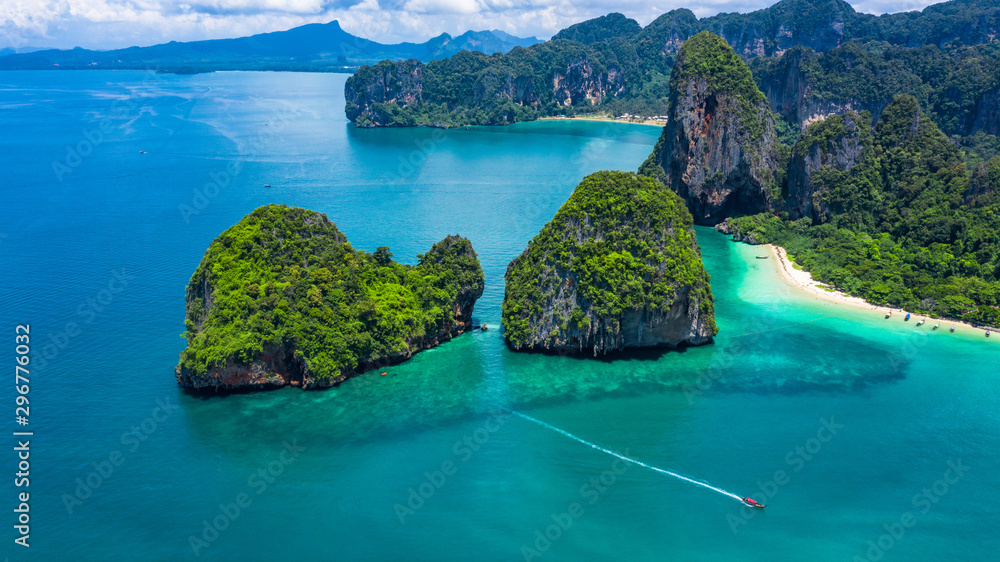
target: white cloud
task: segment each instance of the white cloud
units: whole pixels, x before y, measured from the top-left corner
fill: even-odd
[[[69,48],[75,46],[103,49],[160,43],[172,40],[183,41],[241,36],[286,29],[305,24],[338,20],[347,32],[381,42],[424,41],[443,32],[455,35],[471,29],[501,29],[515,35],[547,38],[568,25],[615,11],[621,12],[645,25],[660,14],[678,7],[689,7],[700,17],[727,11],[750,11],[771,5],[774,0],[700,0],[696,5],[673,0],[652,7],[644,0],[207,0],[0,0],[0,47],[25,46]],[[918,9],[930,4],[934,0],[912,0],[890,4],[884,0],[857,0],[856,9],[872,13]]]
[[[899,2],[895,2],[891,4],[882,0],[861,0],[851,5],[859,12],[874,14],[880,14],[888,12],[895,12],[918,11],[930,5],[935,4],[940,2],[940,0],[912,0]]]
[[[205,11],[211,13],[228,13],[237,14],[241,13],[276,12],[284,12],[292,14],[318,14],[324,12],[325,6],[323,0],[199,0],[186,5],[188,10]]]
[[[470,15],[479,13],[483,6],[476,0],[407,0],[403,6],[403,10],[417,14],[463,14]]]

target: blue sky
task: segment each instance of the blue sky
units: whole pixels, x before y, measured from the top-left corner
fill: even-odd
[[[242,36],[286,29],[303,24],[338,20],[347,32],[381,42],[422,41],[444,32],[456,35],[470,29],[501,29],[515,35],[546,38],[570,24],[615,11],[621,12],[645,25],[657,16],[674,8],[687,7],[700,17],[723,12],[747,12],[772,4],[775,0],[699,0],[693,3],[678,0],[201,0],[0,0],[0,47],[38,47],[110,49],[137,45],[144,46],[173,40],[184,41]],[[935,2],[922,0],[859,0],[852,3],[859,12],[880,13],[918,9]]]

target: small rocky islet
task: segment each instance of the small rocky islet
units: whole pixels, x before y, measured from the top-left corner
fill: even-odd
[[[533,350],[600,355],[632,348],[709,344],[717,333],[712,293],[694,233],[692,218],[682,200],[661,182],[632,173],[605,171],[587,175],[552,219],[507,268],[505,295],[502,307],[506,343],[512,350]]]
[[[484,275],[477,255],[468,239],[450,235],[419,257],[416,267],[396,263],[388,247],[380,247],[373,253],[356,250],[325,215],[296,207],[269,205],[256,209],[212,242],[187,286],[185,322],[187,345],[174,372],[180,386],[198,389],[265,389],[290,385],[306,389],[329,387],[370,368],[397,363],[471,329],[474,306],[484,289]]]

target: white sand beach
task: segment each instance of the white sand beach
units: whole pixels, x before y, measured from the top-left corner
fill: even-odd
[[[784,248],[768,244],[770,250],[777,263],[780,274],[788,283],[816,298],[825,300],[839,304],[871,310],[873,314],[884,316],[887,312],[892,312],[893,317],[900,316],[905,317],[908,311],[891,307],[874,305],[860,298],[850,296],[821,284],[813,280],[809,272],[796,268],[788,258]],[[956,333],[960,330],[985,334],[986,328],[977,327],[965,322],[942,319],[935,319],[930,316],[911,313],[911,322],[915,323],[922,319],[926,319],[929,326],[940,323],[943,331],[955,325]],[[995,333],[988,339],[1000,341],[1000,329],[990,326],[989,331]]]

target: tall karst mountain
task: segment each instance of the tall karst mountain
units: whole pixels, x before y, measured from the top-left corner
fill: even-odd
[[[749,69],[728,44],[715,34],[704,31],[687,40],[678,53],[670,84],[671,92],[667,123],[653,153],[641,169],[643,173],[661,179],[685,200],[697,224],[715,225],[733,213],[757,213],[768,209],[779,189],[774,172],[778,165],[777,143],[773,118],[766,99],[754,82]]]

